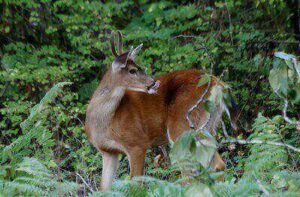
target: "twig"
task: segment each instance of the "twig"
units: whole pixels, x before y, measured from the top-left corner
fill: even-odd
[[[231,45],[233,45],[233,38],[231,29],[232,25],[231,19],[231,15],[228,8],[227,1],[225,0],[225,3],[228,15],[229,22],[229,26],[230,30],[229,28],[229,33],[231,41]]]
[[[296,58],[292,58],[292,62],[294,65],[294,67],[298,76],[298,77],[300,81],[300,71],[298,67],[298,63]]]
[[[284,107],[282,111],[284,120],[290,124],[296,125],[300,126],[300,121],[294,121],[290,119],[287,115],[288,101],[287,99],[284,99],[284,104],[285,102]]]
[[[259,179],[254,175],[254,177],[260,189],[266,196],[270,196],[270,194],[267,190],[263,185]]]
[[[223,132],[227,140],[228,139],[230,138],[227,132],[225,124],[223,120],[221,118],[221,123]]]
[[[176,36],[175,36],[171,39],[182,38],[197,38],[202,36],[190,35],[178,35]]]
[[[75,173],[82,181],[87,187],[91,192],[95,192],[94,191],[92,188],[85,180],[79,173],[75,172]]]
[[[193,121],[191,120],[190,116],[193,111],[198,107],[201,102],[203,102],[204,98],[208,92],[210,88],[212,80],[210,76],[210,78],[210,79],[207,86],[205,90],[201,96],[197,101],[196,104],[191,107],[188,111],[186,115],[186,118],[188,122],[191,129],[195,129],[195,125]],[[210,75],[211,77],[212,76],[213,66],[213,64],[211,64]]]
[[[207,86],[205,90],[194,106],[191,107],[188,111],[186,117],[187,120],[191,129],[195,130],[195,125],[193,121],[191,120],[190,116],[192,112],[193,111],[198,107],[201,102],[203,102],[204,98],[208,92],[211,85],[212,79],[213,69],[215,61],[214,60],[208,50],[203,44],[202,46],[207,53],[209,58],[210,58],[212,63],[211,62],[210,73],[210,79]],[[205,126],[207,123],[206,121]],[[203,128],[205,127],[200,127]]]
[[[297,148],[288,144],[283,143],[279,142],[270,141],[254,140],[245,140],[233,138],[231,138],[228,134],[226,130],[226,127],[223,121],[221,120],[223,132],[226,138],[226,140],[222,141],[221,144],[230,143],[236,143],[244,145],[247,144],[265,144],[277,146],[281,146],[294,151],[300,153],[300,148]]]
[[[228,139],[221,142],[221,144],[230,143],[236,143],[244,145],[245,144],[266,144],[270,145],[286,147],[287,148],[300,153],[300,149],[290,145],[279,142],[270,141],[254,140],[244,140],[236,139],[232,138],[234,139]]]
[[[164,157],[168,163],[172,163],[171,162],[166,149],[165,146],[162,145],[158,147],[160,148],[162,152]]]
[[[285,98],[282,96],[276,91],[274,91],[277,95],[279,97],[284,100],[284,106],[282,110],[282,115],[284,119],[284,120],[290,124],[300,126],[300,121],[294,121],[290,119],[287,115],[288,102],[287,98]]]
[[[203,124],[202,125],[202,126],[198,128],[196,132],[202,131],[207,125],[210,121],[212,117],[210,112],[209,114],[208,112],[208,116],[210,117],[208,117],[206,122]],[[228,70],[224,69],[221,74],[217,79],[216,83],[214,84],[218,84],[219,83],[221,78],[222,78],[224,74],[224,73]],[[229,117],[229,118],[231,121],[230,116],[229,112],[226,106],[225,105],[225,110]],[[214,134],[215,135],[216,135],[215,131]],[[226,110],[227,109],[227,112]]]

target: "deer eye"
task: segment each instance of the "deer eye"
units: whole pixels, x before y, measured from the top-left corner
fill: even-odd
[[[130,69],[129,72],[131,74],[136,74],[137,72],[137,70],[135,69]]]

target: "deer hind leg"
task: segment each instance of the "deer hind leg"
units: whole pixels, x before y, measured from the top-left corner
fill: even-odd
[[[225,163],[218,152],[217,151],[214,155],[210,165],[211,165],[211,167],[217,171],[224,171],[226,169],[226,165]]]
[[[102,151],[103,166],[102,171],[102,176],[101,189],[104,190],[109,190],[111,187],[114,177],[115,177],[119,162],[118,158],[118,154],[114,154]]]
[[[144,165],[146,153],[146,150],[141,148],[134,148],[128,152],[128,156],[130,165],[130,177],[139,176],[143,176],[144,174]]]

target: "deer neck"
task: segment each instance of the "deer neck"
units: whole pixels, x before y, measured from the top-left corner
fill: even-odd
[[[93,124],[91,124],[96,126],[95,130],[99,131],[104,130],[108,127],[111,122],[114,115],[125,93],[125,88],[119,85],[118,82],[112,73],[110,69],[108,72],[103,78],[99,86],[95,92],[91,100],[88,110],[89,117],[87,117],[89,122],[90,121],[94,123]]]

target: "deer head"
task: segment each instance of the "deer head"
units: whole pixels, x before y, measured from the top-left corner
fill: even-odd
[[[120,84],[118,84],[128,90],[144,92],[151,94],[156,93],[157,90],[161,82],[155,80],[149,76],[145,74],[145,72],[135,63],[135,59],[138,53],[142,49],[143,44],[141,44],[135,48],[132,48],[128,51],[124,53],[122,51],[122,35],[120,31],[118,31],[118,53],[116,52],[115,43],[115,34],[116,33],[112,32],[111,42],[112,48],[112,53],[114,54],[115,58],[112,64],[112,73],[118,80]]]

